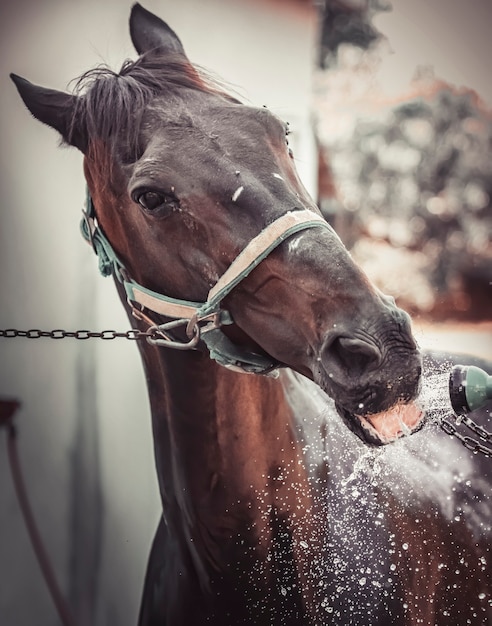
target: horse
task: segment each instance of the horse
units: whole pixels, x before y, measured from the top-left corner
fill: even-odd
[[[137,336],[151,407],[155,461],[163,513],[150,552],[140,608],[138,625],[347,625],[486,624],[490,619],[490,468],[440,429],[418,403],[432,358],[422,354],[413,336],[409,316],[371,284],[322,215],[298,178],[285,124],[267,109],[244,104],[228,88],[191,63],[177,34],[161,19],[135,3],[130,14],[130,35],[139,58],[125,62],[120,72],[99,68],[82,75],[73,94],[50,89],[11,75],[22,99],[36,119],[58,131],[64,142],[82,151],[89,196],[81,230],[98,255],[100,272],[111,277]]]

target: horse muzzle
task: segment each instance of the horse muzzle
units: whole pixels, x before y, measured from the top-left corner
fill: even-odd
[[[364,442],[373,445],[384,445],[421,428],[425,416],[415,401],[419,393],[422,364],[421,355],[409,331],[402,330],[401,323],[398,332],[388,332],[384,338],[377,340],[369,334],[356,333],[327,337],[318,357],[314,375],[315,382],[336,401],[337,410],[348,427]]]

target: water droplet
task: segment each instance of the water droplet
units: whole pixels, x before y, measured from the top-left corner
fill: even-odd
[[[403,550],[408,550],[409,546],[408,543],[403,543],[402,546]]]

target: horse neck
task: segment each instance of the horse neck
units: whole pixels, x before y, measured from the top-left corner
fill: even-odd
[[[197,352],[185,353],[144,345],[144,365],[146,370],[152,415],[156,460],[164,505],[169,505],[169,497],[173,491],[184,515],[189,513],[188,508],[193,506],[195,514],[207,514],[215,506],[215,512],[234,514],[234,509],[247,503],[249,509],[252,502],[261,497],[284,512],[292,505],[284,494],[279,498],[284,486],[301,479],[301,445],[296,438],[291,411],[286,401],[281,383],[271,378],[236,373],[217,365],[206,356]],[[297,496],[294,500],[296,509],[300,507]]]
[[[310,557],[297,553],[307,537],[316,535],[311,516],[312,496],[306,470],[302,461],[302,443],[297,439],[292,415],[279,380],[233,372],[216,364],[205,355],[195,352],[181,352],[144,345],[142,351],[151,404],[156,463],[165,519],[168,527],[188,554],[202,581],[208,580],[211,572],[241,565],[248,572],[255,566],[265,571],[272,567],[266,562],[278,563],[280,559],[286,559],[285,570],[295,570],[293,575],[302,588],[311,568]],[[278,577],[277,573],[269,571],[266,577]],[[283,555],[276,558],[276,551]]]

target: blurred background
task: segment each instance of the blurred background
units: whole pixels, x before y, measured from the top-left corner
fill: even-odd
[[[166,20],[180,36],[191,60],[216,72],[232,84],[247,103],[266,106],[289,123],[296,164],[306,186],[369,277],[411,313],[419,342],[432,348],[492,356],[492,125],[492,82],[490,78],[492,3],[488,0],[325,0],[180,0],[147,0],[143,5]],[[34,510],[57,574],[81,625],[135,625],[148,551],[160,515],[146,392],[137,351],[132,343],[4,339],[0,341],[0,396],[20,398],[19,447]],[[12,71],[36,83],[58,89],[70,89],[70,82],[89,68],[105,62],[117,70],[125,58],[134,58],[127,25],[132,0],[4,0],[0,5],[0,164],[0,289],[0,328],[128,329],[128,323],[110,281],[99,276],[96,260],[77,230],[85,195],[81,155],[73,149],[59,148],[57,134],[30,118],[7,75]],[[12,488],[3,445],[0,441],[0,624],[8,626],[57,625],[58,621],[31,550]]]
[[[489,320],[492,314],[492,122],[490,107],[492,91],[486,66],[492,47],[486,34],[491,12],[491,2],[432,2],[392,3],[382,0],[349,1],[326,2],[321,34],[319,68],[315,75],[314,108],[316,133],[320,147],[319,204],[361,264],[383,290],[393,294],[407,311],[430,320]],[[452,19],[443,19],[451,11]]]

